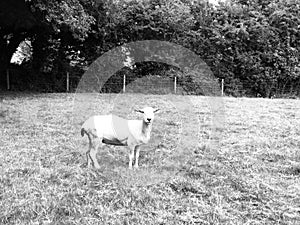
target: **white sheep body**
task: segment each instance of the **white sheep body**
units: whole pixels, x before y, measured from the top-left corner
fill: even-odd
[[[115,145],[122,145],[127,146],[134,143],[136,145],[148,143],[150,139],[150,135],[151,129],[146,130],[149,132],[145,133],[142,133],[143,120],[127,120],[123,118],[113,115],[99,115],[97,116],[93,116],[88,119],[82,126],[83,129],[87,131],[96,136],[105,142],[105,140],[115,141]]]
[[[87,134],[89,141],[89,148],[87,152],[87,156],[88,166],[90,166],[92,162],[95,167],[98,168],[100,167],[96,159],[96,155],[98,147],[102,143],[111,145],[124,146],[128,146],[131,151],[129,155],[129,167],[132,168],[132,162],[135,153],[136,157],[135,164],[136,169],[138,166],[139,148],[140,146],[149,142],[152,128],[152,124],[154,117],[154,112],[159,111],[147,106],[144,110],[136,110],[144,113],[144,120],[127,120],[123,118],[119,117],[115,115],[103,115],[93,116],[86,120],[82,126],[81,135]]]

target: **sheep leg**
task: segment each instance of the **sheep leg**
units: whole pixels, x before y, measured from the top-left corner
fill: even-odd
[[[129,146],[130,150],[129,155],[129,169],[132,169],[132,167],[134,156],[135,150],[135,146]]]
[[[89,146],[87,152],[86,151],[87,165],[89,167],[91,167],[91,163],[92,159],[91,160],[90,152],[93,147],[92,138],[88,132],[87,134],[89,141]]]
[[[96,141],[95,139],[95,143],[93,147],[94,148],[91,148],[90,154],[90,158],[93,163],[94,167],[98,169],[100,168],[100,165],[99,165],[97,160],[96,157],[97,152],[100,144],[101,143],[99,139],[98,141],[98,137]]]
[[[139,154],[140,148],[141,147],[137,146],[135,148],[135,164],[134,166],[137,170],[138,166]]]
[[[90,152],[92,148],[92,144],[90,141],[88,151],[86,152],[87,162],[87,166],[90,167],[91,167],[91,163],[92,159],[91,160]]]

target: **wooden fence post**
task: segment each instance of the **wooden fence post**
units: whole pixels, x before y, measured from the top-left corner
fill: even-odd
[[[123,78],[123,92],[124,94],[126,90],[125,86],[126,88],[126,76],[124,73]]]
[[[67,72],[66,86],[67,92],[69,92],[69,72]]]
[[[174,92],[176,95],[177,89],[177,76],[175,76],[174,79]]]
[[[224,79],[222,79],[221,82],[221,95],[224,96]]]
[[[9,69],[7,69],[6,72],[7,88],[7,90],[10,90],[10,76]]]

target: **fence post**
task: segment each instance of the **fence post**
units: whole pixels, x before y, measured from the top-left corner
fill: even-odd
[[[126,89],[125,90],[126,84],[126,74],[124,74],[123,77],[123,93],[125,93]]]
[[[10,78],[9,69],[7,69],[6,72],[7,88],[7,90],[10,90]]]
[[[175,76],[174,79],[174,92],[176,95],[177,89],[177,76]]]
[[[69,91],[69,72],[67,72],[67,76],[66,87],[68,93]]]
[[[224,79],[221,79],[221,95],[224,96]]]

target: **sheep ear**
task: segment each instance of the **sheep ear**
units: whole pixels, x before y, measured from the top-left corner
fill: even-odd
[[[138,109],[134,109],[135,112],[144,113],[144,111]]]
[[[160,109],[158,107],[156,110],[155,108],[153,112],[156,113],[160,112]]]

